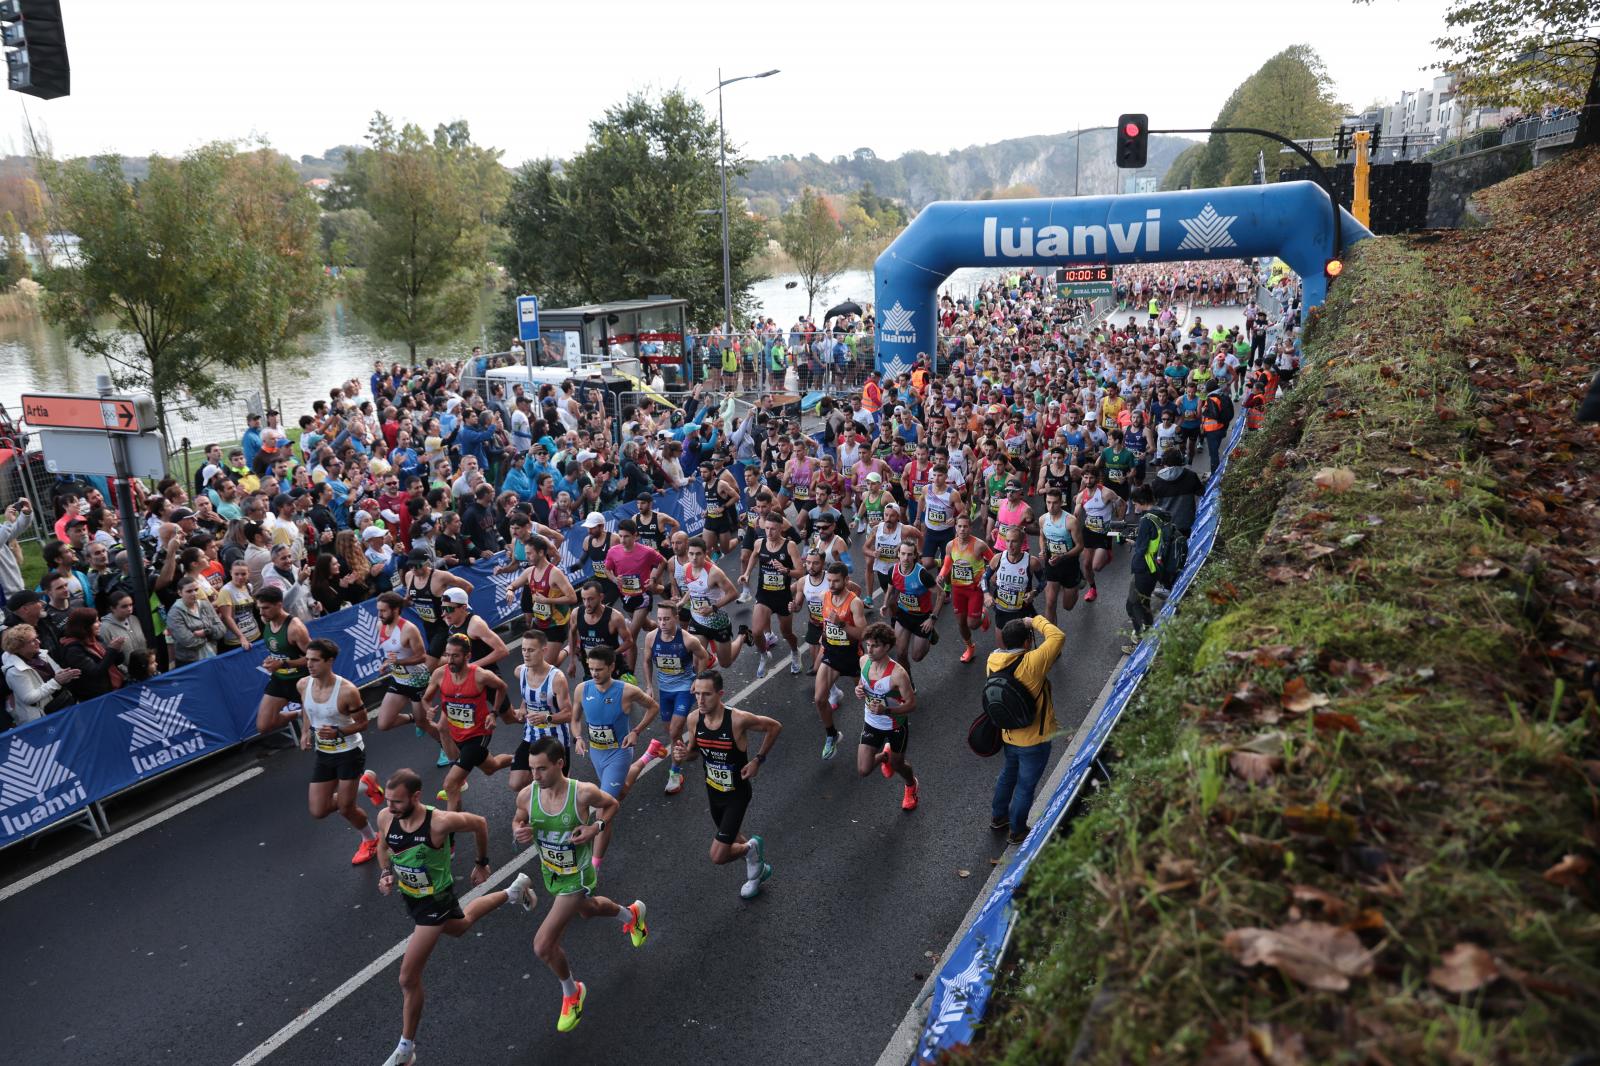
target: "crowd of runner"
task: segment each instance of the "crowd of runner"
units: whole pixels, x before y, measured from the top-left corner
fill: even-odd
[[[613,425],[598,397],[569,388],[486,396],[462,386],[458,366],[376,367],[366,390],[348,382],[299,418],[295,435],[270,411],[235,449],[210,447],[192,483],[164,482],[143,500],[149,574],[167,641],[136,652],[120,533],[102,498],[57,498],[48,573],[38,589],[9,589],[4,663],[16,722],[54,711],[59,693],[86,699],[160,667],[263,644],[269,652],[257,723],[263,737],[293,738],[314,756],[307,804],[314,819],[338,813],[361,838],[352,863],[378,862],[380,892],[400,894],[417,926],[401,965],[403,1032],[390,1066],[414,1061],[426,962],[441,933],[459,936],[507,901],[532,911],[540,885],[551,898],[534,945],[562,988],[557,1030],[578,1025],[587,995],[561,945],[573,918],[614,918],[635,949],[648,941],[647,907],[594,894],[628,794],[659,765],[670,795],[697,769],[712,819],[709,861],[737,869],[740,897],[755,898],[773,872],[764,837],[747,831],[754,781],[781,733],[812,730],[818,758],[834,760],[859,714],[856,773],[898,779],[901,809],[916,811],[922,786],[909,756],[918,664],[933,653],[974,661],[982,632],[995,633],[987,670],[1012,671],[1044,686],[1040,718],[1003,736],[1008,757],[994,796],[992,828],[1017,844],[1056,729],[1045,676],[1064,642],[1063,616],[1095,601],[1108,566],[1129,567],[1128,651],[1147,626],[1172,543],[1182,543],[1231,421],[1256,417],[1298,370],[1297,299],[1288,285],[1270,312],[1246,293],[1243,329],[1209,324],[1176,281],[1215,271],[1184,264],[1128,273],[1138,311],[1093,322],[1039,273],[995,278],[969,298],[941,300],[942,353],[891,382],[870,373],[859,394],[827,396],[813,421],[763,395],[751,404],[717,396],[700,382],[675,412],[645,401]],[[472,773],[504,776],[517,795],[514,840],[538,848],[539,873],[461,906],[450,865],[456,839],[473,842],[473,885],[490,876],[489,824],[469,810]],[[339,645],[309,636],[307,619],[374,597],[386,687],[374,712],[338,670]],[[725,703],[725,671],[749,654],[758,680],[779,668],[810,688],[817,721],[780,721]],[[415,770],[368,768],[362,732],[400,728],[425,736],[446,776],[431,805]],[[491,558],[521,616],[517,651],[471,607],[472,583],[451,568]],[[654,493],[694,482],[705,489],[704,528],[693,535],[655,507]],[[83,689],[69,640],[106,662],[95,689]],[[560,549],[572,525],[584,528],[574,567]],[[602,512],[627,501],[638,510],[612,527]],[[10,529],[33,519],[22,506],[5,514]],[[518,734],[513,750],[497,742],[501,726]]]

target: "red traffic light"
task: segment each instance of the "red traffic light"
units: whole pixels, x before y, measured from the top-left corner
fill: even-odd
[[[1141,132],[1141,128],[1137,123],[1129,122],[1124,125],[1123,129],[1124,135],[1131,138],[1139,136]]]

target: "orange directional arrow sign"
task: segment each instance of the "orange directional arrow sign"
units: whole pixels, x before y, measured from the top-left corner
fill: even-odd
[[[22,401],[24,419],[35,428],[68,428],[133,433],[138,433],[147,428],[141,424],[138,405],[134,399],[118,397],[23,394]]]

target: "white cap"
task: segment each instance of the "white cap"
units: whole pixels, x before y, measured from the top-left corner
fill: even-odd
[[[202,484],[207,484],[215,477],[222,472],[221,468],[215,464],[208,464],[201,470],[201,480]]]
[[[444,592],[442,596],[442,600],[447,603],[461,605],[468,604],[469,600],[467,592],[459,587],[451,587]]]
[[[882,480],[881,474],[875,471],[867,475],[866,480],[871,483],[880,483]]]
[[[579,463],[596,459],[598,454],[590,450],[582,450],[577,453],[576,459]]]
[[[590,512],[585,519],[583,525],[590,528],[601,527],[605,526],[605,520],[603,515],[598,512]]]
[[[362,540],[367,540],[380,539],[386,534],[386,530],[375,525],[370,525],[362,531]]]

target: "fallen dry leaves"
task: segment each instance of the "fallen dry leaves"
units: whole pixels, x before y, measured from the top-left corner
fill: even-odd
[[[1326,467],[1319,470],[1313,477],[1313,481],[1321,490],[1337,494],[1348,492],[1354,485],[1357,477],[1352,469],[1340,467]]]
[[[1241,964],[1247,966],[1265,965],[1274,967],[1287,977],[1310,988],[1326,991],[1343,991],[1349,988],[1351,978],[1366,976],[1372,972],[1374,953],[1365,948],[1356,934],[1346,929],[1320,921],[1295,921],[1278,929],[1244,928],[1230,931],[1224,938],[1224,948]]]
[[[1428,981],[1441,990],[1458,995],[1469,993],[1482,987],[1499,975],[1498,967],[1492,956],[1480,946],[1467,942],[1459,942],[1443,956],[1439,965],[1432,968],[1428,975]]]
[[[1542,876],[1545,881],[1570,889],[1575,889],[1581,886],[1592,868],[1592,863],[1586,857],[1568,853],[1562,860],[1545,871]]]

